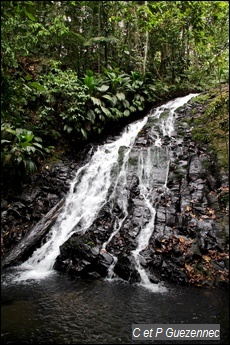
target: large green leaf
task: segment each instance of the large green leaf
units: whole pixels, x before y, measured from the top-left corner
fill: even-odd
[[[28,75],[26,77],[25,75],[25,80],[28,81],[32,79],[32,76]]]
[[[111,112],[106,108],[107,107],[101,106],[101,108],[104,113],[107,117],[111,117],[112,116]]]
[[[115,106],[117,102],[117,97],[115,95],[111,96],[107,94],[106,95],[102,95],[102,97],[109,100],[113,106]]]
[[[116,108],[110,108],[110,109],[113,114],[113,116],[114,114],[116,118],[120,118],[123,117],[123,113],[119,110]]]
[[[85,129],[81,128],[81,132],[82,132],[84,138],[87,139],[88,135],[87,137],[87,133]]]
[[[93,76],[94,76],[94,72],[91,70],[87,69],[86,72],[86,76],[90,77]]]
[[[3,130],[12,134],[15,134],[15,130],[9,127],[5,127],[4,129],[3,127]]]
[[[135,112],[136,110],[137,109],[133,106],[130,106],[129,108],[130,112]]]
[[[96,105],[100,106],[101,104],[101,100],[92,96],[91,95],[91,99],[94,105]]]
[[[25,9],[25,13],[30,20],[35,21],[36,21],[36,20],[33,14],[29,12]]]
[[[19,164],[22,160],[23,159],[22,156],[19,156],[16,160]]]
[[[87,117],[93,124],[95,121],[95,115],[94,111],[90,109],[90,111],[89,109],[87,113]]]
[[[33,173],[36,169],[37,168],[36,165],[33,161],[29,160],[23,160],[24,165],[27,171],[31,173]]]
[[[33,143],[33,146],[37,147],[41,149],[43,149],[43,145],[42,145],[38,143]]]
[[[150,84],[149,86],[148,84],[148,88],[153,91],[157,91],[156,90],[155,86]]]
[[[25,148],[25,151],[29,152],[27,153],[33,152],[33,154],[36,150],[36,148],[32,146],[28,146],[28,144]]]
[[[35,140],[38,142],[42,142],[42,138],[35,136],[34,139]]]
[[[30,142],[30,140],[31,142],[34,137],[34,133],[33,135],[32,131],[27,131],[26,135],[25,136],[26,141]]]
[[[130,106],[130,104],[128,100],[125,99],[123,100],[122,101],[124,108],[129,108]]]
[[[40,91],[44,91],[47,89],[40,84],[41,83],[35,82],[31,82],[29,85],[35,88]]]
[[[109,88],[109,86],[107,85],[103,85],[99,87],[97,87],[98,92],[99,91],[104,92],[108,90]]]
[[[65,125],[64,128],[65,131],[67,131],[67,133],[71,133],[73,129],[73,128],[67,125]]]
[[[117,92],[116,95],[119,100],[124,100],[126,98],[124,93],[120,92]]]

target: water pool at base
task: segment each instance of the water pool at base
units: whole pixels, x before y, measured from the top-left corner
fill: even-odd
[[[1,344],[115,344],[148,343],[152,341],[132,341],[132,324],[220,324],[221,341],[193,341],[194,344],[229,344],[229,298],[228,289],[224,288],[212,289],[166,285],[168,291],[155,293],[139,286],[120,281],[108,281],[104,280],[80,281],[61,274],[57,273],[47,278],[39,281],[33,280],[14,284],[5,281],[9,275],[2,275],[1,314]],[[168,343],[177,344],[173,341],[164,342],[155,340],[154,343]],[[180,340],[180,344],[187,344],[190,342]]]

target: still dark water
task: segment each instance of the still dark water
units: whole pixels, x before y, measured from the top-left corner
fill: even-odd
[[[103,280],[91,281],[83,281],[75,280],[67,276],[57,273],[43,280],[17,283],[6,283],[6,277],[2,273],[1,305],[1,344],[112,344],[151,343],[152,341],[132,341],[131,324],[181,324],[220,324],[221,341],[192,341],[193,344],[229,344],[229,293],[227,289],[203,289],[192,287],[183,287],[172,285],[166,285],[168,292],[151,292],[142,287],[119,281],[112,282]],[[176,341],[153,341],[159,344],[169,343],[176,344]],[[178,344],[186,344],[190,343],[182,340]]]

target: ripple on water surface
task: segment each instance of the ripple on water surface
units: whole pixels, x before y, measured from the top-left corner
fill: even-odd
[[[44,344],[95,344],[138,343],[131,340],[131,330],[132,324],[142,323],[149,324],[169,323],[173,324],[180,323],[208,323],[221,324],[221,332],[222,338],[219,344],[225,343],[229,336],[228,291],[224,290],[204,290],[196,288],[173,286],[167,285],[167,293],[152,292],[140,286],[134,285],[119,281],[110,282],[105,280],[89,281],[78,281],[61,274],[57,274],[41,281],[33,281],[2,285],[2,316],[1,320],[2,336],[2,343],[8,344],[17,342],[31,344],[37,343]]]

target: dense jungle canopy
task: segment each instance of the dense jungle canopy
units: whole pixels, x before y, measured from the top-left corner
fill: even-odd
[[[229,1],[1,1],[1,123],[2,145],[1,161],[4,172],[14,180],[22,180],[29,174],[34,172],[45,159],[67,144],[75,145],[102,135],[106,127],[113,127],[119,121],[130,119],[150,107],[167,99],[192,91],[201,92],[216,86],[221,93],[217,104],[213,105],[213,118],[218,113],[218,125],[221,121],[220,109],[227,107],[228,101],[222,87],[224,83],[228,83]],[[221,126],[227,132],[228,122],[222,121]]]

